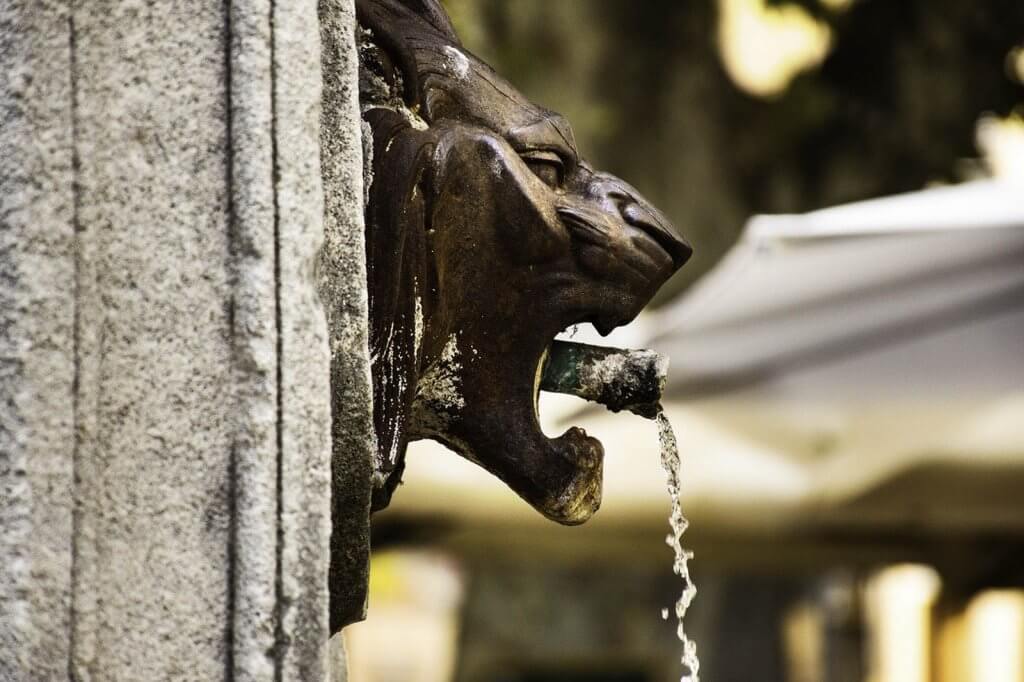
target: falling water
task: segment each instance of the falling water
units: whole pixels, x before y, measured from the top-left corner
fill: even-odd
[[[671,501],[670,525],[672,530],[666,537],[666,542],[674,551],[673,571],[683,580],[685,585],[681,595],[675,604],[675,613],[677,620],[677,635],[683,646],[683,652],[681,661],[688,671],[681,678],[681,682],[699,682],[699,663],[697,654],[696,643],[688,638],[684,629],[684,616],[697,592],[689,573],[688,561],[693,557],[693,553],[682,549],[681,538],[689,523],[683,515],[680,499],[680,460],[676,438],[670,423],[664,413],[659,411],[656,417],[659,433],[662,464],[667,474],[667,485]],[[668,619],[668,609],[663,609],[662,614],[663,619]]]

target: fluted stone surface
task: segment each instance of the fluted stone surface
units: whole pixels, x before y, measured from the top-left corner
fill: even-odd
[[[234,0],[225,4],[9,0],[0,5],[0,560],[0,680],[53,679],[74,675],[83,679],[325,679],[328,674],[328,584],[331,464],[331,350],[315,272],[324,235],[324,193],[320,172],[320,25],[315,1]],[[333,156],[338,173],[333,190],[356,202],[341,229],[361,231],[359,113],[352,107],[333,118],[341,145]],[[335,22],[354,22],[350,6]],[[352,353],[366,352],[356,332]]]
[[[17,680],[28,670],[47,680],[66,674],[70,649],[70,635],[75,405],[75,206],[73,187],[71,50],[67,13],[60,4],[15,0],[0,4],[0,566],[0,680]]]

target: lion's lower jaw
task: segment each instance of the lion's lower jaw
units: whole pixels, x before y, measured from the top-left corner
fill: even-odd
[[[600,473],[596,476],[589,472],[581,472],[557,498],[550,498],[542,504],[533,504],[534,508],[547,518],[560,524],[570,526],[579,525],[587,521],[596,513],[600,506],[602,497],[602,483]]]
[[[602,500],[604,451],[601,443],[575,426],[558,438],[549,439],[538,431],[531,444],[514,453],[501,457],[494,457],[492,452],[471,458],[497,476],[537,511],[548,519],[564,525],[579,525],[590,519],[599,508]]]
[[[548,461],[560,459],[569,466],[569,476],[552,487],[551,479],[547,479],[549,486],[547,493],[540,499],[534,500],[527,499],[535,509],[549,519],[564,525],[577,525],[589,520],[600,507],[602,496],[604,450],[598,439],[590,437],[580,428],[573,427],[560,437],[548,441],[549,448]]]
[[[431,414],[430,419],[422,419],[428,411],[416,411],[415,438],[428,438],[442,443],[468,460],[492,473],[546,518],[564,525],[579,525],[591,518],[600,506],[602,497],[604,449],[600,441],[587,435],[581,428],[572,427],[559,437],[551,439],[530,428],[531,424],[517,424],[513,418],[507,424],[492,424],[488,439],[460,432],[458,420],[450,420],[450,415]],[[514,437],[508,437],[509,430],[518,431]]]

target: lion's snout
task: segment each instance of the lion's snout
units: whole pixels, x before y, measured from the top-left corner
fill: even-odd
[[[682,267],[692,255],[692,248],[683,240],[676,235],[670,225],[660,213],[649,209],[635,199],[631,198],[620,206],[620,213],[625,223],[639,230],[657,244],[672,260],[674,271]]]
[[[582,167],[581,192],[566,195],[556,211],[576,242],[579,262],[584,269],[606,281],[621,280],[625,283],[641,284],[644,291],[652,294],[693,255],[691,247],[677,235],[668,220],[633,188],[614,176]]]
[[[671,258],[674,272],[683,266],[692,255],[692,247],[678,235],[668,218],[643,197],[636,189],[621,179],[608,173],[590,171],[591,175],[587,194],[597,199],[627,225],[643,233]]]

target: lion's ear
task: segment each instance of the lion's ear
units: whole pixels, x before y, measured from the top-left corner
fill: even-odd
[[[419,67],[416,55],[416,49],[429,48],[440,49],[448,45],[462,47],[447,14],[437,0],[356,0],[357,17],[361,26],[371,31],[373,42],[386,51],[403,79],[403,96],[409,108],[415,108],[420,101],[419,80]]]
[[[459,45],[459,40],[448,15],[438,0],[397,0],[402,4],[430,24],[452,44]]]

